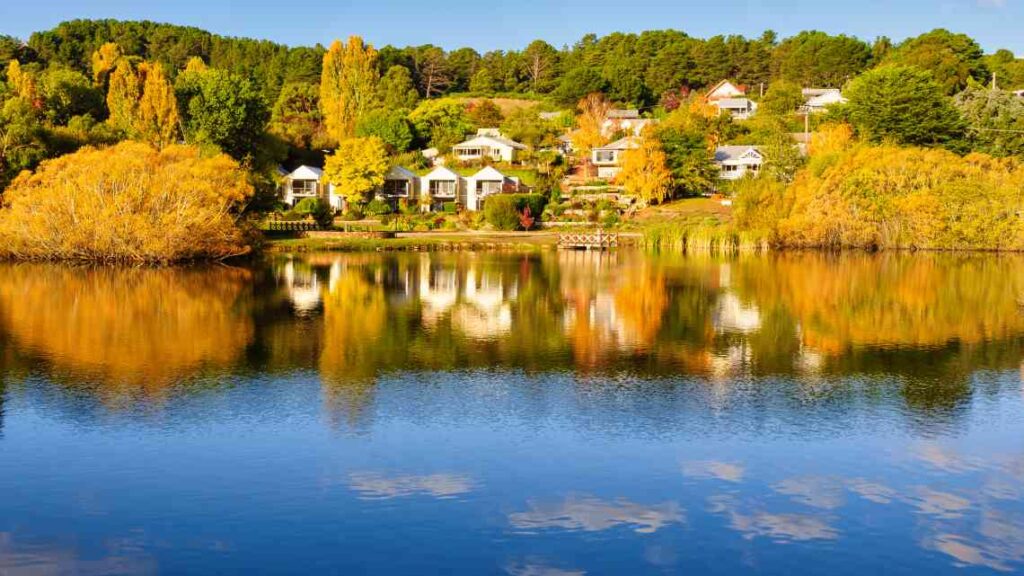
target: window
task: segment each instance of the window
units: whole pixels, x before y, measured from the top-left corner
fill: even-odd
[[[315,180],[293,180],[291,184],[292,194],[297,195],[313,196],[317,194],[317,186],[318,182]]]
[[[432,196],[441,196],[454,197],[456,190],[456,182],[453,180],[431,180],[429,184],[429,191]]]
[[[476,157],[481,156],[483,152],[481,148],[461,148],[457,150],[459,156],[468,157]]]
[[[498,181],[479,181],[477,184],[477,191],[479,195],[487,195],[501,192],[502,188],[502,182]]]
[[[616,152],[613,150],[595,150],[595,162],[602,163],[612,163],[616,161]]]
[[[406,196],[408,188],[408,181],[404,180],[385,180],[383,187],[383,194],[387,196]]]
[[[724,165],[722,169],[726,172],[733,172],[738,171],[739,167],[740,166],[734,165]]]

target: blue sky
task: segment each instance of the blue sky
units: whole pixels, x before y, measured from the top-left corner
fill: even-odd
[[[332,39],[357,33],[376,45],[438,44],[446,48],[470,46],[479,50],[521,48],[534,38],[542,38],[559,47],[587,33],[673,28],[701,37],[735,33],[754,36],[768,28],[786,36],[807,28],[849,34],[870,40],[881,34],[899,40],[940,26],[971,35],[989,52],[1004,46],[1024,57],[1024,0],[702,0],[565,0],[558,2],[535,0],[493,1],[479,0],[429,1],[421,0],[180,0],[150,3],[138,0],[0,0],[0,32],[26,38],[32,31],[46,29],[63,20],[77,18],[145,19],[193,25],[221,34],[269,39],[292,45],[326,44]]]

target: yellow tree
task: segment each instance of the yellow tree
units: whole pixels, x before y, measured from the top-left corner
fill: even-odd
[[[23,70],[17,60],[10,60],[7,70],[7,83],[19,97],[23,98],[38,107],[40,103],[35,78],[30,72]]]
[[[391,166],[385,143],[377,136],[362,138],[353,138],[342,140],[334,154],[327,157],[325,165],[325,177],[330,183],[339,188],[349,202],[360,203],[366,200],[369,193],[383,185],[385,177]]]
[[[194,56],[189,59],[183,71],[184,74],[193,73],[201,73],[207,71],[208,67],[204,61],[199,56]]]
[[[657,203],[668,197],[673,176],[667,166],[667,157],[659,141],[651,137],[646,137],[640,141],[638,147],[624,152],[622,162],[622,170],[615,179],[625,187],[627,192],[636,196],[644,204]]]
[[[371,45],[365,44],[359,36],[351,36],[345,45],[336,39],[325,54],[323,60],[320,94],[320,106],[329,136],[338,142],[354,136],[356,123],[361,116],[376,106],[376,92],[379,75],[376,65],[377,52]]]
[[[116,67],[123,56],[122,52],[118,44],[111,42],[104,44],[92,54],[91,61],[94,84],[99,87],[104,87],[110,74]]]
[[[138,76],[128,59],[121,59],[110,76],[107,98],[107,105],[109,112],[109,123],[114,127],[128,134],[132,134],[137,122],[139,100],[142,92]]]
[[[593,93],[580,100],[578,104],[578,114],[576,118],[576,129],[570,137],[574,148],[581,157],[589,159],[593,149],[607,143],[607,139],[603,133],[603,126],[611,106],[602,93]]]
[[[144,138],[158,147],[163,147],[175,141],[179,122],[179,118],[174,90],[165,75],[161,63],[145,63],[140,67],[140,71],[145,77],[142,94],[139,104],[136,130]]]

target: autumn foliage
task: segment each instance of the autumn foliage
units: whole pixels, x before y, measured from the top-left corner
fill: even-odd
[[[194,147],[174,145],[158,150],[145,143],[125,142],[105,150],[87,147],[75,153],[44,162],[34,173],[22,173],[4,194],[4,209],[0,211],[0,256],[27,259],[52,259],[155,262],[225,257],[248,252],[244,235],[237,223],[237,210],[254,192],[245,173],[234,160],[223,154],[207,156]]]

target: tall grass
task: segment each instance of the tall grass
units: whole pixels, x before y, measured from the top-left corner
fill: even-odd
[[[667,223],[646,227],[643,231],[642,243],[645,248],[661,252],[700,253],[729,253],[762,252],[770,249],[769,234],[758,231],[740,231],[727,224],[710,225],[706,224],[676,223]]]

